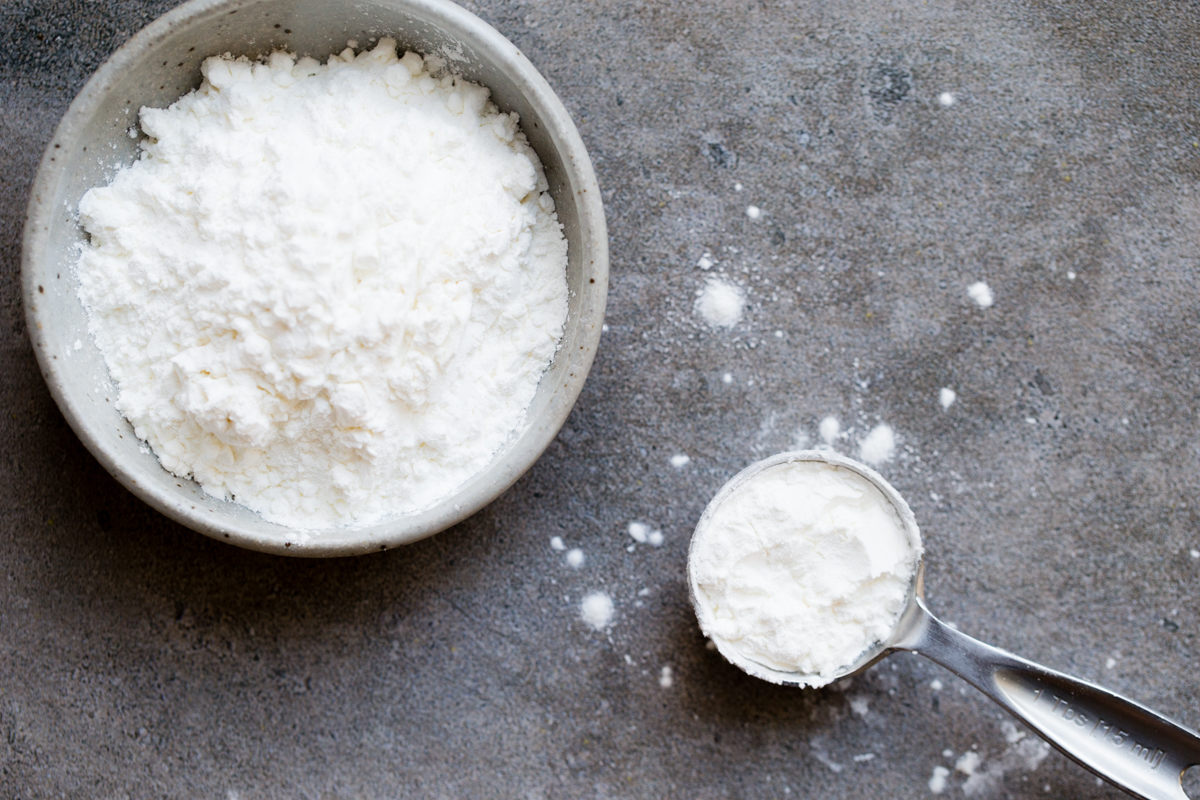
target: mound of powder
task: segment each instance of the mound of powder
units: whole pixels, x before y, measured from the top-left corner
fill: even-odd
[[[709,326],[716,327],[733,328],[741,321],[746,300],[744,291],[736,285],[719,278],[714,277],[707,280],[695,303],[695,309]]]
[[[922,549],[917,532],[911,540],[895,508],[879,489],[853,470],[818,462],[793,461],[769,467],[738,486],[696,530],[689,562],[692,586],[700,606],[700,627],[715,641],[731,646],[743,657],[775,670],[797,674],[808,686],[824,686],[868,649],[889,635],[902,613]]]
[[[217,56],[203,62],[203,85],[165,109],[142,108],[139,119],[148,138],[139,160],[81,198],[79,219],[91,238],[78,261],[79,294],[119,392],[118,407],[171,473],[196,480],[211,495],[234,499],[274,522],[301,529],[364,524],[426,507],[480,471],[518,429],[563,331],[567,310],[566,245],[540,165],[512,114],[501,114],[489,101],[489,90],[442,72],[441,61],[409,53],[398,59],[395,41],[384,38],[370,52],[347,49],[325,63],[276,51],[263,64]]]

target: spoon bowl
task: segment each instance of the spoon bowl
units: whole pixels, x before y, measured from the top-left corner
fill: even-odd
[[[890,653],[903,650],[923,655],[971,683],[1061,752],[1101,778],[1144,800],[1188,800],[1182,784],[1184,772],[1200,763],[1200,735],[1131,700],[1093,684],[1047,668],[977,640],[940,621],[929,611],[924,598],[924,562],[920,559],[913,575],[906,604],[888,637],[873,644],[834,675],[815,681],[811,675],[777,670],[750,659],[729,642],[713,635],[712,640],[725,659],[749,674],[779,684],[808,688],[859,674]],[[770,469],[796,462],[818,462],[850,470],[874,485],[895,510],[907,532],[919,546],[920,538],[914,515],[902,496],[879,474],[861,463],[828,451],[797,451],[780,454],[752,465],[731,479],[708,504],[693,534],[688,563],[690,595],[702,629],[709,635],[713,629],[711,611],[703,601],[694,566],[697,541],[702,538],[717,509],[735,492]]]

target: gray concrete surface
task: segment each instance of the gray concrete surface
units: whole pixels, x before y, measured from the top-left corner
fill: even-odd
[[[1200,17],[1188,2],[619,3],[542,1],[470,6],[526,51],[576,115],[605,190],[614,257],[608,334],[572,419],[538,465],[499,501],[461,526],[398,552],[330,562],[302,562],[238,551],[171,524],[119,488],[80,446],[46,392],[28,344],[18,297],[20,226],[34,168],[58,118],[95,65],[170,1],[10,0],[0,6],[0,407],[0,797],[923,798],[935,766],[950,769],[944,796],[1109,798],[1121,795],[1054,752],[1036,764],[1039,749],[969,687],[916,656],[894,656],[851,685],[816,692],[777,688],[742,675],[705,649],[687,600],[683,567],[689,531],[711,493],[745,464],[808,438],[828,413],[843,420],[846,453],[877,420],[894,426],[901,451],[882,471],[910,500],[926,535],[930,605],[965,631],[1130,695],[1199,728],[1200,519],[1200,332]],[[707,331],[691,312],[705,250],[747,287],[753,305],[734,332]],[[580,596],[594,589],[613,594],[618,616],[608,636],[591,632],[578,618]],[[662,528],[665,546],[626,551],[631,519]],[[587,554],[575,572],[547,544],[555,534]],[[965,292],[976,279],[991,284],[996,305],[980,311]],[[973,780],[953,766],[967,750],[981,758]],[[947,385],[960,400],[944,413],[936,396]],[[693,459],[681,470],[667,464],[676,452]]]

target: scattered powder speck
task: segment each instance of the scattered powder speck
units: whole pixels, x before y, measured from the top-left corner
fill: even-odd
[[[579,569],[583,564],[585,560],[585,555],[581,549],[576,548],[569,551],[565,558],[567,565],[575,569]]]
[[[659,684],[661,688],[667,689],[673,687],[673,679],[672,668],[669,666],[663,666],[659,678]]]
[[[975,773],[982,759],[977,752],[971,751],[967,751],[955,762],[955,769],[964,774],[970,776]]]
[[[697,263],[698,267],[703,270],[709,270],[715,263],[711,254],[712,253],[705,252],[701,257]]]
[[[1196,559],[1200,559],[1200,550],[1194,548],[1189,551],[1191,558]]]
[[[957,398],[957,393],[953,389],[946,387],[939,390],[939,402],[944,410],[948,410],[950,406],[956,402]]]
[[[968,797],[994,795],[1006,773],[1014,770],[1035,771],[1050,752],[1050,745],[1036,737],[1028,736],[1010,721],[1004,721],[1001,727],[1007,746],[1004,752],[984,766],[978,753],[968,751],[959,758],[955,765],[956,769],[968,776],[962,787],[964,795]]]
[[[947,748],[942,751],[942,757],[949,759],[954,755],[954,750]]]
[[[776,330],[774,334],[776,338],[778,338],[782,339],[785,333],[781,330]]]
[[[746,209],[746,214],[750,219],[755,220],[759,218],[762,214],[761,209],[754,205],[749,205]]]
[[[952,106],[956,100],[955,96],[949,92],[943,92],[938,97],[938,101],[941,106],[946,107]]]
[[[994,302],[994,296],[989,286],[984,281],[979,281],[969,286],[967,291],[969,296],[980,308],[985,309],[991,307]]]
[[[1106,669],[1112,669],[1116,666],[1117,660],[1111,657],[1110,657],[1106,659],[1105,666]]]
[[[709,278],[695,303],[695,309],[708,325],[713,327],[734,328],[741,320],[746,300],[744,291],[740,287],[719,278]]]
[[[853,713],[861,717],[866,717],[869,712],[869,698],[860,695],[854,697],[849,700],[849,704]]]
[[[821,439],[827,445],[832,446],[840,434],[840,424],[836,417],[828,416],[819,422],[818,431]]]
[[[1067,274],[1068,280],[1073,281],[1077,278],[1076,273],[1073,271],[1068,271]]]
[[[810,740],[810,753],[815,759],[826,766],[832,771],[839,774],[843,769],[843,765],[832,760],[825,749],[822,740],[815,738]]]
[[[942,766],[935,766],[928,784],[930,791],[934,794],[940,794],[946,789],[947,783],[947,779],[950,773],[948,769]]]
[[[77,339],[74,343],[73,348],[76,352],[77,351],[81,350],[83,345],[81,340]]]
[[[550,546],[552,550],[559,551],[564,551],[566,548],[564,541],[560,536],[555,536],[550,539]]]
[[[614,610],[613,602],[610,597],[602,592],[593,592],[584,597],[581,604],[581,616],[584,622],[597,631],[607,628],[611,624]]]
[[[609,327],[607,324],[603,324],[602,327],[602,333],[606,333],[609,331]]]
[[[876,754],[872,753],[864,753],[853,756],[853,761],[860,763],[870,761],[876,758]]]
[[[930,688],[934,691],[940,691],[944,688],[942,683],[939,679],[934,679],[930,684]]]
[[[647,540],[650,545],[656,547],[660,547],[664,542],[664,536],[661,530],[653,530],[647,535]]]
[[[892,428],[886,424],[881,424],[873,428],[867,436],[860,444],[859,458],[869,465],[876,466],[888,462],[895,454],[895,440]]]
[[[687,465],[691,460],[689,456],[685,454],[676,454],[669,459],[671,466],[677,469],[681,468]]]
[[[726,384],[732,383],[733,379],[731,373],[724,373],[722,376],[722,382]]]
[[[739,182],[738,182],[734,184],[734,191],[739,192],[743,191],[743,185]]]
[[[642,543],[646,543],[650,532],[650,527],[642,522],[635,521],[629,523],[627,530],[628,534],[635,542]]]

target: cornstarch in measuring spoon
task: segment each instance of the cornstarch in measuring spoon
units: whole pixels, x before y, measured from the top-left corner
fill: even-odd
[[[714,640],[731,646],[742,656],[774,670],[799,674],[810,687],[826,685],[870,647],[889,636],[904,609],[922,548],[917,532],[912,540],[894,507],[878,488],[852,470],[820,462],[794,461],[771,466],[735,487],[696,531],[690,563],[703,631]]]

